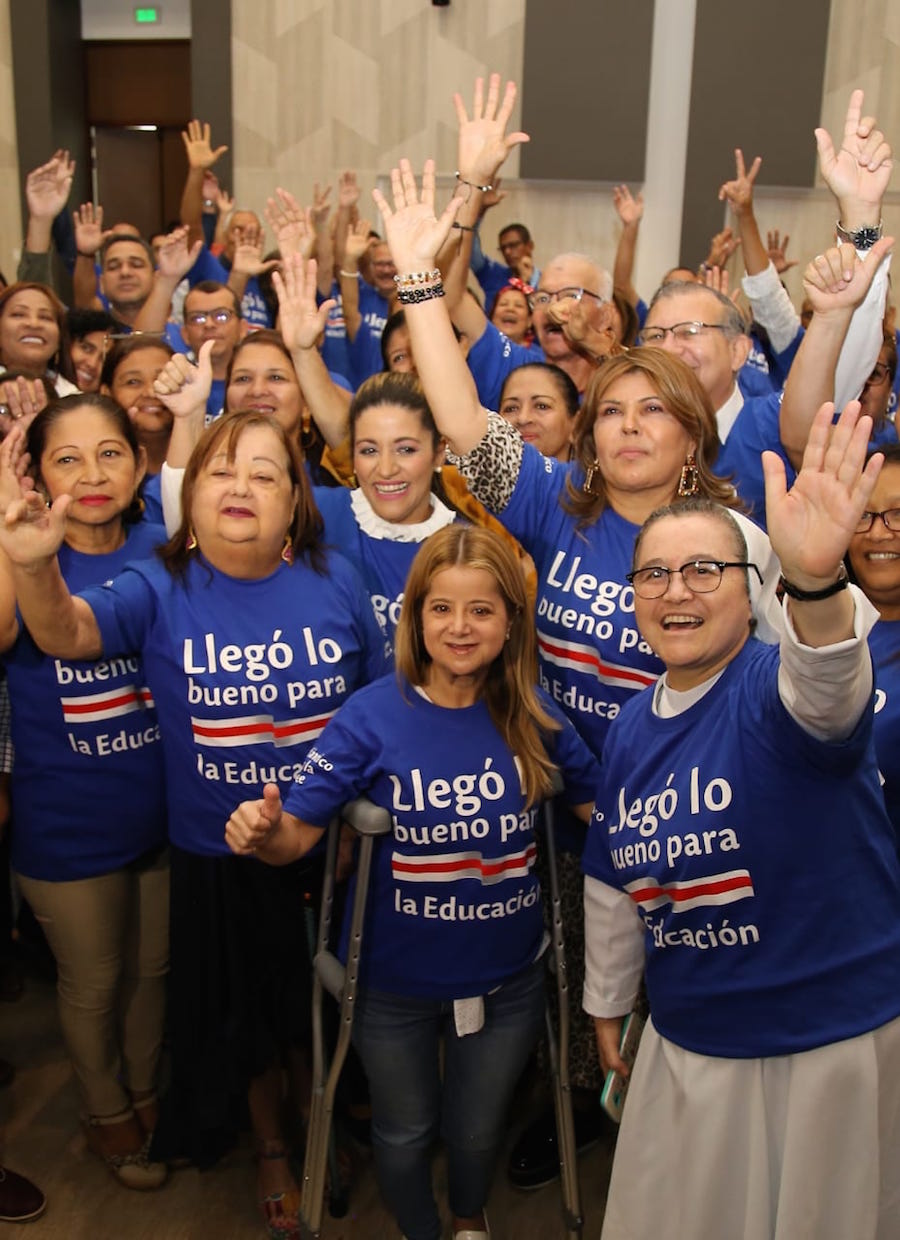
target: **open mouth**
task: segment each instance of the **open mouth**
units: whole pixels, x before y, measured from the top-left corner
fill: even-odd
[[[85,370],[81,368],[76,368],[76,379],[79,387],[83,390],[92,384],[96,379],[96,374],[89,370]]]
[[[248,518],[252,518],[254,515],[253,511],[247,508],[236,506],[228,506],[222,509],[223,515],[243,519]]]
[[[900,553],[889,551],[872,551],[864,553],[864,557],[867,561],[878,562],[892,561],[900,558]]]
[[[661,626],[665,632],[680,631],[688,631],[699,628],[704,622],[701,618],[684,614],[672,614],[664,617],[661,622]]]
[[[45,338],[35,335],[24,335],[19,338],[19,343],[25,345],[30,345],[43,346],[47,343]]]
[[[396,497],[403,494],[408,490],[409,486],[408,482],[397,482],[395,483],[375,483],[374,488],[375,492],[379,497],[390,498]]]

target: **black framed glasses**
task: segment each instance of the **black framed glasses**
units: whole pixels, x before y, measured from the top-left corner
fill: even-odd
[[[637,343],[643,345],[651,345],[663,343],[667,334],[671,333],[674,340],[682,342],[689,341],[708,330],[728,331],[726,324],[713,324],[697,321],[689,321],[676,324],[670,327],[655,327],[645,328],[639,336]]]
[[[185,321],[189,324],[195,326],[204,326],[210,322],[220,325],[224,325],[237,316],[233,309],[222,308],[214,310],[190,312],[185,315]]]
[[[599,303],[603,303],[606,299],[586,289],[578,287],[565,287],[554,292],[539,290],[530,295],[529,304],[531,309],[544,308],[556,301],[565,301],[580,302],[586,296],[592,298]]]
[[[684,564],[678,568],[670,568],[662,566],[652,566],[636,570],[626,575],[626,580],[631,583],[637,595],[644,599],[653,599],[661,597],[667,592],[672,575],[681,575],[685,584],[692,593],[700,594],[714,592],[719,588],[725,570],[729,568],[753,569],[761,585],[763,580],[757,565],[752,562],[736,562],[705,560],[696,560]]]
[[[891,531],[900,533],[900,507],[881,511],[864,511],[861,515],[856,528],[857,533],[866,533],[872,528],[875,518],[880,518],[886,528]]]

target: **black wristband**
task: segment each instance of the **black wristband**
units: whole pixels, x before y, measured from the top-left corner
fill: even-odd
[[[831,597],[847,588],[849,584],[849,578],[845,568],[841,566],[840,574],[836,581],[817,591],[805,591],[788,581],[782,573],[780,583],[785,594],[798,601],[819,601]]]

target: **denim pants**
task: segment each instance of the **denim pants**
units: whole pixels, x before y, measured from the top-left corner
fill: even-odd
[[[487,1200],[498,1149],[504,1136],[506,1115],[513,1090],[542,1029],[544,1004],[543,961],[538,960],[484,999],[485,1018],[482,1030],[459,1038],[455,1030],[452,1002],[409,997],[367,989],[360,994],[352,1035],[369,1080],[373,1115],[372,1137],[378,1183],[407,1240],[440,1240],[442,1227],[432,1188],[431,1149],[439,1135],[444,1140],[448,1161],[448,1194],[451,1213],[462,1218],[480,1213]],[[443,1081],[440,1069],[440,1043],[445,1039]]]

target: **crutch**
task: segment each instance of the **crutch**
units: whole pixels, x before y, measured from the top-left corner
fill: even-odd
[[[559,1019],[559,1037],[555,1034],[549,998],[546,1009],[548,1049],[554,1089],[554,1106],[560,1165],[564,1224],[568,1240],[580,1240],[584,1221],[581,1212],[572,1098],[569,1077],[569,1031],[568,982],[554,833],[554,812],[552,796],[562,791],[562,782],[558,772],[554,776],[552,795],[544,803],[543,811],[547,859],[550,881],[551,918],[550,927],[557,988]]]
[[[392,828],[390,813],[365,799],[359,799],[348,804],[329,827],[317,949],[314,959],[312,1096],[301,1194],[300,1227],[303,1240],[318,1240],[321,1234],[326,1166],[328,1160],[333,1104],[338,1081],[349,1047],[356,995],[361,944],[373,848],[376,837],[389,834]],[[352,913],[346,966],[329,949],[337,854],[342,821],[347,822],[361,838],[357,869],[357,883]],[[340,1005],[339,1031],[330,1067],[325,1049],[323,1025],[323,990],[327,990]]]

